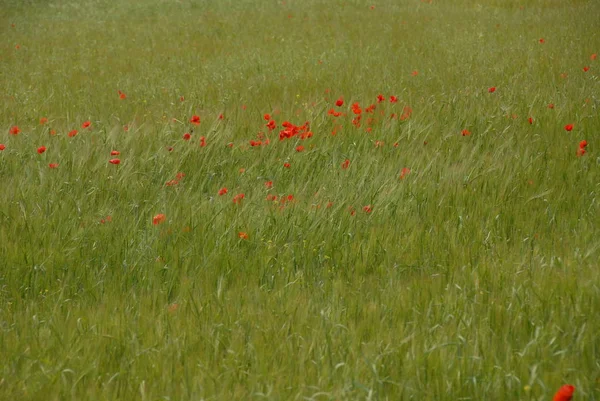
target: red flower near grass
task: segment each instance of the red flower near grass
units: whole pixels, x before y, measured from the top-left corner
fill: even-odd
[[[534,121],[532,117],[529,117],[528,120],[529,124],[533,124]]]
[[[583,69],[584,72],[588,72],[590,68],[589,66],[584,66]]]
[[[401,172],[400,177],[398,178],[403,179],[409,174],[411,170],[409,168],[405,167],[401,170]]]
[[[37,152],[38,154],[42,154],[48,149],[45,146],[41,146],[37,148]]]
[[[120,152],[116,150],[112,150],[110,153],[111,156],[116,156],[120,155]]]
[[[200,125],[200,117],[197,115],[193,115],[191,119],[190,120],[191,123],[195,125]]]
[[[367,205],[363,207],[363,211],[368,214],[372,212],[372,207],[371,205]]]
[[[21,131],[19,127],[17,126],[12,126],[9,131],[11,135],[18,135]]]
[[[565,130],[569,132],[573,130],[574,127],[573,124],[568,124],[564,126]]]
[[[121,162],[121,160],[117,158],[113,158],[115,159],[110,159],[109,162],[110,163],[114,165],[119,165]]]
[[[556,106],[552,103],[548,104],[548,106],[549,109],[554,109],[555,107]]]
[[[234,196],[233,201],[234,204],[241,204],[242,200],[245,198],[245,194],[241,193]]]
[[[77,135],[78,133],[78,131],[77,130],[73,130],[69,132],[68,135],[69,137],[73,137]]]
[[[566,384],[568,385],[563,385],[555,394],[553,398],[553,401],[570,401],[572,398],[575,391],[575,386],[571,385]]]
[[[586,148],[588,144],[586,140],[582,140],[579,144],[579,147],[577,151],[577,156],[581,156],[585,155],[586,151]]]
[[[152,222],[153,225],[157,225],[163,223],[166,219],[166,218],[165,214],[158,214],[153,217]]]
[[[189,133],[185,133],[182,138],[187,141],[189,141],[191,138],[191,134]]]
[[[238,235],[239,238],[244,240],[248,240],[249,239],[249,235],[245,232],[239,232]]]
[[[339,97],[336,101],[336,103],[335,101],[336,106],[340,107],[343,106],[344,102],[344,101],[343,97]]]
[[[494,93],[496,91],[496,87],[490,87],[488,90],[489,93]]]
[[[268,182],[264,182],[266,183],[264,184],[267,189],[269,189],[273,187],[273,182],[271,181],[266,181]]]
[[[300,145],[296,147],[296,151],[299,152],[305,151],[303,150],[305,149],[304,146]]]
[[[271,118],[270,114],[267,113],[263,115],[263,119],[267,121],[270,121],[271,119]]]
[[[40,125],[43,125],[47,123],[48,121],[49,120],[45,117],[41,117],[39,123],[40,121]]]
[[[218,195],[221,196],[226,195],[228,191],[226,187],[221,188],[218,192]]]
[[[51,169],[55,169],[58,168],[59,164],[57,163],[49,163],[48,167]]]
[[[345,161],[341,164],[341,168],[344,169],[348,169],[350,164],[350,160],[349,159],[345,159]]]
[[[0,151],[4,151],[6,148],[7,147],[3,144],[0,144]]]
[[[391,97],[390,95],[390,102],[393,103],[397,103],[398,99],[397,97],[392,95]]]
[[[124,93],[120,90],[118,90],[119,98],[123,100],[123,99],[127,99],[125,98],[127,97],[125,93]]]
[[[463,137],[464,136],[470,136],[471,134],[471,132],[466,129],[464,129],[461,132]]]
[[[82,123],[82,128],[85,129],[90,127],[91,126],[91,122],[88,120],[89,121],[84,121],[86,122]]]
[[[283,166],[286,168],[290,168],[291,166],[291,164],[289,162],[285,162]]]

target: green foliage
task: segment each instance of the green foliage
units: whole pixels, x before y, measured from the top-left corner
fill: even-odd
[[[600,261],[599,202],[600,62],[589,58],[600,51],[597,1],[378,1],[372,4],[356,0],[88,1],[47,1],[4,1],[0,16],[0,73],[2,77],[0,178],[0,399],[15,400],[468,400],[548,400],[565,381],[576,385],[575,401],[600,399]],[[299,126],[309,121],[312,138],[278,140],[285,120]],[[352,125],[354,101],[364,109],[360,129]],[[269,112],[279,127],[270,134],[262,115]],[[260,131],[271,143],[251,148]],[[576,156],[580,140],[588,140],[587,154]],[[192,114],[202,117],[199,127],[189,123]],[[157,213],[167,216],[162,224],[152,224]],[[327,113],[333,108],[346,114],[336,118]],[[346,100],[342,108],[333,105],[340,95]],[[246,195],[239,205],[232,201],[236,194]]]

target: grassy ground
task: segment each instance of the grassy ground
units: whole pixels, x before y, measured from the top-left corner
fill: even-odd
[[[567,382],[576,386],[575,400],[600,400],[600,172],[600,62],[591,55],[600,52],[600,4],[594,0],[373,1],[343,0],[264,1],[68,0],[34,1],[3,0],[0,10],[0,145],[0,307],[0,400],[550,400],[558,387]],[[301,134],[279,141],[283,121],[305,127]],[[270,132],[263,114],[270,114],[277,127]],[[353,123],[356,101],[363,117]]]

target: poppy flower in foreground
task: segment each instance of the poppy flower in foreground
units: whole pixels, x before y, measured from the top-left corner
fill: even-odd
[[[120,155],[120,152],[116,150],[112,150],[110,153],[111,156],[116,156]]]
[[[182,138],[187,141],[189,141],[191,138],[191,134],[189,133],[185,133]]]
[[[218,195],[221,196],[227,194],[228,191],[226,187],[221,188],[218,192]]]
[[[464,128],[461,132],[462,136],[470,136],[471,134],[471,132],[465,129]]]
[[[0,151],[4,151],[6,148],[7,147],[3,144],[0,144]]]
[[[21,131],[19,127],[17,126],[12,126],[9,131],[11,135],[18,135]]]
[[[84,121],[86,122],[82,123],[82,128],[85,129],[90,127],[91,126],[91,122],[88,120],[89,121]]]
[[[282,165],[286,168],[290,168],[291,166],[291,164],[287,162]]]
[[[343,106],[344,102],[344,101],[343,97],[341,97],[337,99],[335,103],[336,105],[336,106],[340,107]]]
[[[391,97],[390,95],[390,102],[393,103],[397,103],[398,99],[397,97],[392,95]]]
[[[488,90],[489,93],[494,93],[496,91],[496,87],[490,87]]]
[[[68,135],[69,137],[73,137],[77,135],[78,133],[78,131],[77,130],[73,130],[69,132]]]
[[[270,114],[266,113],[267,114],[264,114],[263,118],[265,118],[263,119],[267,121],[271,120],[271,118]]]
[[[47,148],[45,146],[41,146],[37,148],[37,153],[39,154],[43,154],[46,150]]]
[[[120,159],[116,158],[112,159],[111,160],[110,158],[109,163],[116,165],[119,165],[121,161]]]
[[[190,120],[191,123],[195,125],[200,125],[200,117],[197,115],[193,115],[191,119]]]
[[[532,117],[529,117],[528,120],[529,124],[533,124],[534,121]]]
[[[572,398],[575,391],[575,387],[572,385],[566,384],[568,385],[563,385],[555,394],[553,398],[553,401],[570,401]]]
[[[564,126],[565,130],[569,132],[572,131],[573,127],[574,127],[573,124],[568,124]]]
[[[160,224],[166,220],[166,218],[165,214],[158,214],[153,217],[152,222],[153,225],[157,225]]]
[[[304,146],[300,145],[296,147],[296,151],[299,152],[305,151],[303,150],[305,149]]]
[[[241,193],[234,196],[233,201],[234,204],[241,204],[242,200],[245,198],[245,194]]]
[[[248,240],[249,239],[249,235],[245,232],[239,232],[238,235],[239,238],[244,240]]]

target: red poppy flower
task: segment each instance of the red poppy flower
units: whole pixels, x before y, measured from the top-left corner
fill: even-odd
[[[89,128],[91,125],[91,123],[88,119],[88,121],[86,121],[83,123],[82,124],[82,128]]]
[[[47,148],[45,146],[41,146],[37,148],[37,153],[39,154],[43,154],[46,150]]]
[[[345,161],[341,164],[341,168],[344,169],[348,169],[350,164],[350,160],[349,159],[345,159]]]
[[[489,93],[494,93],[496,91],[496,87],[490,87],[488,90]]]
[[[233,201],[234,204],[241,204],[242,200],[245,198],[245,194],[241,193],[234,196]]]
[[[588,72],[590,68],[589,66],[584,66],[583,69],[584,72]]]
[[[191,123],[195,125],[200,125],[200,117],[197,115],[193,115],[191,119],[190,120]]]
[[[124,125],[123,128],[124,131],[127,132],[129,131],[129,129],[128,125]]]
[[[296,147],[296,151],[299,152],[305,151],[303,150],[305,149],[304,146],[300,145]]]
[[[266,181],[268,182],[264,182],[266,183],[264,184],[267,189],[268,189],[272,188],[273,184],[273,182],[271,181]]]
[[[385,101],[385,97],[381,94],[380,93],[377,97],[378,103],[384,102]]]
[[[568,124],[564,126],[565,130],[569,132],[572,131],[573,127],[574,127],[573,124]]]
[[[568,385],[568,384],[562,386],[553,397],[553,401],[570,401],[572,398],[575,391],[575,387],[572,385]]]
[[[126,97],[127,97],[125,93],[124,93],[120,90],[118,90],[119,98],[122,99],[126,99]]]
[[[176,179],[179,180],[180,180],[185,177],[185,174],[182,172],[178,172],[176,175]]]
[[[590,60],[594,61],[595,60],[597,59],[597,54],[595,53],[590,56]]]
[[[153,225],[157,225],[160,224],[166,220],[166,218],[165,214],[158,214],[153,217],[152,222]]]
[[[266,113],[267,114],[264,114],[263,118],[265,119],[263,120],[270,121],[271,119],[271,118],[270,114]]]
[[[49,120],[45,117],[41,117],[39,123],[40,121],[40,125],[43,125],[47,123],[48,121]]]
[[[68,135],[69,137],[73,137],[77,135],[78,133],[78,131],[77,130],[73,130],[69,132]]]
[[[291,166],[291,164],[289,162],[285,162],[283,166],[286,168],[290,168]]]
[[[410,169],[406,167],[405,167],[401,170],[400,179],[404,179],[410,172]]]
[[[224,187],[222,188],[218,191],[218,195],[221,196],[227,194],[228,191],[227,188]]]
[[[174,186],[179,184],[179,181],[174,179],[175,180],[171,180],[165,183],[165,186]]]
[[[6,148],[7,147],[3,144],[0,144],[0,151],[4,151]]]
[[[240,175],[241,174],[245,173],[246,169],[244,168],[240,168],[239,171]]]
[[[120,164],[120,159],[116,158],[112,159],[111,160],[110,158],[109,163],[116,165]]]
[[[206,145],[206,139],[203,135],[200,139],[200,147],[205,147]]]
[[[270,130],[274,130],[276,128],[276,124],[274,120],[272,120],[266,125],[269,129]]]
[[[51,129],[49,133],[49,134],[53,136],[56,135],[56,130],[52,129]]]
[[[185,100],[184,96],[180,96],[179,100],[182,102]]]
[[[9,131],[11,135],[18,135],[21,131],[19,127],[17,126],[12,126]]]
[[[120,152],[115,150],[114,150],[110,152],[111,157],[112,156],[116,156],[120,155]]]
[[[248,240],[249,239],[249,235],[245,232],[239,232],[238,235],[239,238],[244,240]]]
[[[336,106],[340,107],[343,106],[344,102],[344,101],[343,97],[339,97],[336,101],[336,103],[335,101]]]
[[[363,211],[368,214],[372,212],[372,207],[371,205],[367,205],[363,207]]]
[[[582,140],[581,142],[580,140],[579,147],[580,149],[584,149],[586,148],[588,144],[586,140]]]
[[[218,120],[223,120],[224,119],[224,115],[221,113],[218,118],[220,119]]]
[[[532,117],[529,117],[528,120],[529,124],[533,124],[533,120],[534,121]]]
[[[60,165],[57,163],[49,163],[48,167],[51,169],[55,169]]]
[[[466,129],[464,129],[461,131],[462,135],[463,136],[467,136],[471,135],[471,132]]]
[[[544,38],[540,38],[539,41],[539,43],[544,44],[545,43],[545,39]]]
[[[187,141],[189,141],[191,138],[191,134],[189,133],[185,133],[182,138]]]
[[[411,74],[413,77],[418,76],[419,72],[417,70],[413,70]]]
[[[390,102],[393,103],[397,103],[398,99],[397,97],[392,95],[391,97],[390,95]]]
[[[580,157],[584,155],[585,155],[586,151],[585,148],[580,148],[582,147],[578,148],[576,154],[578,154],[576,155]]]
[[[548,104],[548,106],[549,109],[554,109],[555,107],[556,106],[552,103]]]

